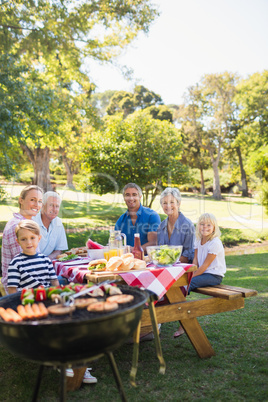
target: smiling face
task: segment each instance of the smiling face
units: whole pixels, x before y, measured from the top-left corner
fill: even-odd
[[[61,202],[57,197],[50,196],[52,197],[48,197],[46,204],[43,205],[42,211],[42,215],[44,214],[49,221],[51,221],[58,216],[59,211]]]
[[[180,204],[177,200],[173,195],[169,194],[162,199],[161,205],[165,214],[169,216],[176,215],[178,215],[179,211]]]
[[[36,216],[42,206],[42,194],[39,190],[31,189],[25,196],[25,198],[19,197],[20,210],[21,216],[22,214],[25,218],[30,219],[34,216]]]
[[[202,239],[207,239],[211,236],[215,229],[215,227],[213,223],[209,221],[201,221],[199,225],[199,229],[200,233]]]
[[[41,238],[41,235],[38,235],[30,231],[31,230],[20,228],[17,234],[17,241],[18,243],[21,247],[24,254],[29,255],[35,255],[38,244]]]
[[[124,195],[124,199],[129,211],[132,212],[137,212],[140,206],[142,196],[141,196],[136,188],[127,188],[125,191]]]

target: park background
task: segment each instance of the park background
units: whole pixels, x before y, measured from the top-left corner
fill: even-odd
[[[266,42],[267,30],[267,2],[263,0],[234,1],[188,0],[146,1],[45,1],[1,1],[0,17],[0,233],[17,208],[19,192],[26,184],[33,183],[59,192],[63,200],[61,214],[67,232],[69,247],[84,245],[88,237],[105,244],[108,238],[109,229],[125,209],[121,191],[126,182],[135,181],[143,188],[143,204],[152,206],[164,219],[159,202],[159,194],[167,185],[176,186],[182,191],[182,212],[194,222],[202,212],[214,212],[219,222],[226,251],[227,272],[223,283],[256,289],[259,295],[247,301],[244,310],[200,318],[201,323],[216,352],[216,356],[205,361],[197,358],[186,336],[178,341],[171,338],[177,323],[162,326],[161,340],[168,365],[166,376],[159,375],[153,342],[142,345],[136,389],[131,388],[128,382],[132,349],[125,345],[116,355],[129,400],[179,400],[263,401],[267,399],[267,291],[268,119],[268,80]],[[27,401],[31,396],[37,368],[35,364],[23,361],[11,355],[0,346],[0,383],[3,400]],[[102,359],[93,366],[99,383],[93,387],[84,387],[67,397],[71,400],[119,400],[107,362]],[[47,370],[42,386],[41,400],[57,400],[59,374],[54,370]],[[122,72],[123,81],[117,81],[111,69]],[[136,47],[128,60],[132,44]],[[162,23],[161,14],[167,19]]]

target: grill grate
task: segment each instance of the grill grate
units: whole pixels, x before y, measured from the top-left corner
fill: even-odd
[[[46,318],[39,320],[30,320],[24,321],[17,323],[10,322],[7,324],[20,325],[34,325],[38,324],[43,325],[61,323],[78,322],[92,320],[102,320],[108,316],[112,316],[131,309],[136,307],[140,303],[144,304],[144,293],[141,293],[140,289],[132,287],[126,286],[119,286],[123,294],[130,294],[134,296],[134,300],[128,303],[120,304],[118,309],[113,311],[101,313],[99,312],[89,312],[86,308],[82,309],[75,309],[72,313],[60,316],[54,315],[50,315]],[[4,297],[0,299],[0,306],[5,308],[9,307],[15,310],[20,303],[21,305],[20,297],[20,293]],[[45,300],[44,303],[47,307],[55,304],[50,300]],[[99,297],[97,298],[99,301],[107,299],[106,297]],[[85,297],[91,297],[89,296],[82,296]]]

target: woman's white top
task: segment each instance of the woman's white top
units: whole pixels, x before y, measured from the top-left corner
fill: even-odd
[[[201,245],[201,240],[196,240],[195,245],[195,249],[197,249],[197,254],[198,264],[199,268],[204,262],[208,254],[212,254],[216,255],[216,257],[209,266],[204,273],[208,273],[224,277],[226,270],[226,266],[224,249],[223,245],[221,241],[217,236],[211,240],[207,242],[203,245]]]

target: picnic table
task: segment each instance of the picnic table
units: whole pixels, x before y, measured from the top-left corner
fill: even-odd
[[[257,295],[256,290],[221,285],[213,287],[201,288],[196,289],[195,291],[209,297],[199,300],[187,300],[185,289],[189,284],[193,273],[197,268],[194,264],[177,264],[174,266],[169,266],[165,268],[158,268],[151,266],[150,270],[142,271],[131,271],[124,273],[107,273],[99,274],[87,273],[85,276],[88,281],[98,283],[107,279],[121,279],[129,285],[143,287],[153,291],[158,295],[159,299],[155,306],[156,315],[158,323],[163,323],[179,321],[200,358],[208,358],[216,354],[207,337],[197,319],[198,317],[240,309],[244,308],[244,298]],[[151,328],[151,319],[149,309],[144,308],[141,321],[142,332],[148,332]],[[165,300],[160,300],[164,296]]]
[[[202,316],[237,310],[244,308],[245,302],[245,298],[257,295],[257,291],[253,290],[225,285],[195,289],[196,292],[207,296],[199,300],[190,300],[186,298],[186,293],[185,288],[189,285],[191,278],[196,266],[191,264],[177,264],[163,268],[157,268],[151,264],[148,269],[141,271],[115,272],[91,273],[87,267],[90,259],[86,257],[70,261],[61,262],[57,261],[53,261],[53,263],[56,273],[65,277],[71,282],[83,283],[87,282],[99,283],[107,279],[114,280],[119,280],[131,286],[136,286],[143,287],[156,293],[158,297],[158,301],[155,306],[156,315],[158,323],[162,323],[179,321],[200,358],[207,358],[215,355],[215,352],[197,319]],[[149,309],[144,308],[141,323],[141,334],[148,332],[152,329]]]

